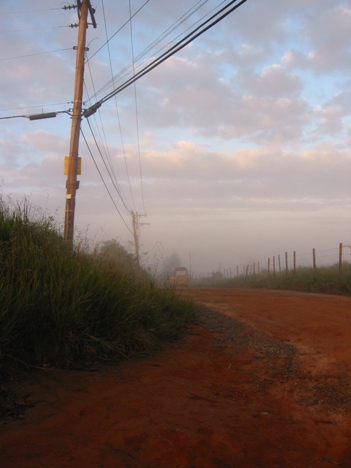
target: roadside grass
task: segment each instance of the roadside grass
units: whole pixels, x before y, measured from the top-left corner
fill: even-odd
[[[242,275],[232,278],[219,278],[218,275],[214,278],[203,278],[198,281],[198,285],[206,286],[225,287],[250,288],[261,288],[281,290],[292,290],[305,292],[346,295],[351,295],[351,263],[345,261],[342,266],[342,270],[340,273],[338,264],[329,266],[319,267],[315,271],[311,268],[305,267],[299,267],[294,271],[282,272],[274,274],[271,272],[263,271],[258,274],[246,275]]]
[[[192,321],[195,317],[195,305],[177,295],[175,289],[159,287],[151,277],[131,262],[108,258],[99,253],[89,253],[86,249],[74,248],[64,241],[53,224],[53,218],[46,219],[30,207],[17,205],[10,207],[0,200],[0,385],[7,381],[18,368],[45,367],[67,367],[86,366],[90,363],[124,359],[146,355],[158,348],[164,341],[175,340],[181,336],[186,322]]]

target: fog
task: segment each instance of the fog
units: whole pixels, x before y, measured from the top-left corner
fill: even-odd
[[[351,51],[349,37],[351,10],[348,1],[312,0],[290,2],[249,0],[225,19],[114,98],[105,102],[95,116],[83,120],[80,147],[83,165],[76,205],[76,236],[87,236],[93,244],[114,238],[133,252],[131,209],[140,214],[140,244],[142,264],[158,272],[174,252],[195,275],[205,275],[215,271],[235,271],[254,261],[265,268],[269,257],[297,254],[297,261],[305,264],[312,261],[312,248],[316,249],[318,263],[337,262],[339,243],[351,244],[350,233],[351,193],[350,189],[351,137]],[[63,173],[63,158],[69,153],[70,115],[64,112],[51,120],[30,121],[25,118],[4,118],[50,111],[68,111],[72,105],[77,31],[67,25],[78,21],[77,11],[64,11],[59,3],[49,10],[45,0],[33,0],[29,8],[27,2],[4,0],[0,31],[8,38],[1,51],[2,72],[0,78],[0,157],[2,198],[13,202],[27,198],[31,204],[54,216],[62,226],[65,197],[65,177]],[[199,2],[177,1],[131,1],[133,17],[131,29],[127,5],[118,6],[111,0],[95,4],[98,28],[88,27],[84,96],[84,107],[88,107],[105,96],[125,79],[119,72],[128,65],[130,74],[140,69],[145,60],[151,60],[178,35],[182,36],[219,3],[213,0],[205,3],[170,35],[162,39],[162,34]],[[158,38],[161,42],[147,53],[147,46]],[[349,249],[345,247],[345,261],[349,258]],[[116,185],[122,193],[124,204],[116,190]],[[111,71],[115,77],[115,85],[111,85]]]

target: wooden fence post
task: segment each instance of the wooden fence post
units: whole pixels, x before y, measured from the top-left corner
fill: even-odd
[[[275,256],[273,256],[273,274],[274,278],[276,275],[275,260]]]
[[[295,275],[296,272],[296,251],[294,251],[293,254],[293,269]]]
[[[278,259],[279,273],[281,273],[281,267],[280,254],[278,254]]]
[[[315,248],[313,248],[313,272],[316,273],[316,255]]]
[[[288,272],[288,254],[289,253],[285,252],[285,257],[286,271],[286,275]]]

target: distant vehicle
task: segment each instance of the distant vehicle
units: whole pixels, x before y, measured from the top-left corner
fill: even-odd
[[[187,268],[183,267],[178,267],[173,270],[172,275],[170,279],[171,280],[171,284],[175,286],[176,287],[188,287],[189,285],[190,279],[189,274]]]

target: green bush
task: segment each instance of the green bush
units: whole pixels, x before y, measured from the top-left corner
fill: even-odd
[[[191,303],[183,300],[170,289],[162,289],[126,255],[122,262],[116,258],[106,257],[104,250],[93,254],[74,248],[64,241],[53,225],[51,221],[32,213],[28,206],[10,208],[0,202],[0,371],[11,363],[23,362],[29,365],[44,365],[66,366],[84,362],[111,359],[116,359],[145,354],[156,348],[161,341],[177,338],[182,333],[183,323],[194,318],[195,306]]]

